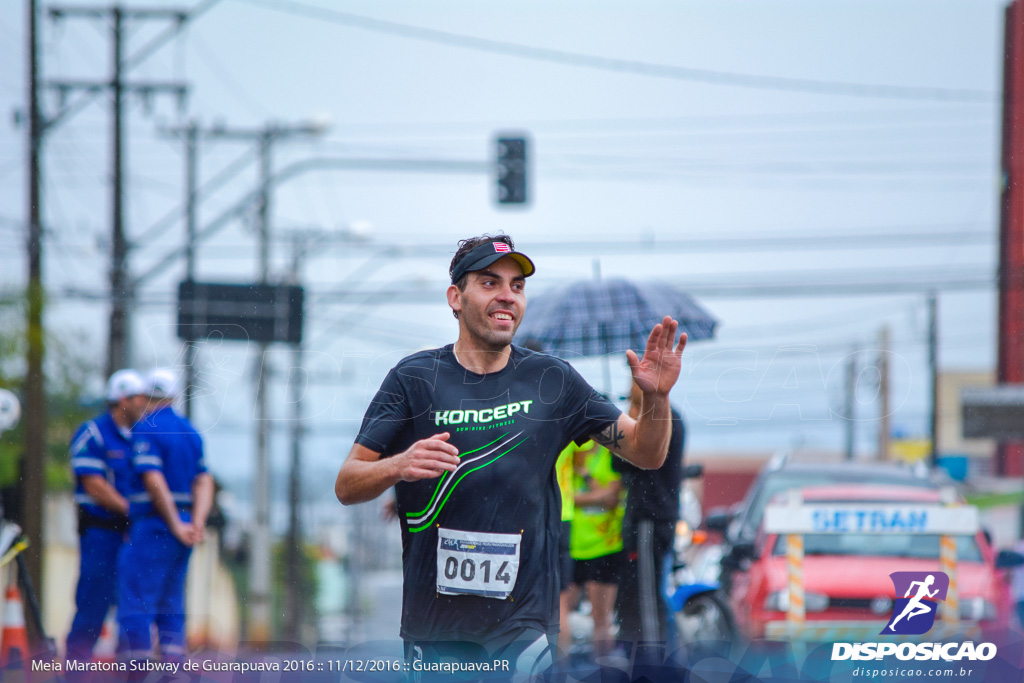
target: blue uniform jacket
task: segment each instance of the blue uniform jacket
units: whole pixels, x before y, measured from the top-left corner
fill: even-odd
[[[157,513],[141,479],[141,474],[147,471],[160,471],[164,476],[176,505],[182,509],[190,509],[192,502],[192,483],[197,476],[207,471],[204,459],[201,437],[187,420],[176,413],[169,405],[141,419],[133,429],[134,448],[132,458],[133,475],[131,479],[131,489],[127,497],[130,504],[129,516],[133,519]]]
[[[75,433],[70,450],[71,465],[76,481],[74,500],[89,514],[102,519],[114,519],[116,515],[99,505],[85,490],[82,484],[82,476],[97,475],[103,477],[122,495],[127,497],[131,486],[132,472],[130,458],[133,450],[132,433],[119,427],[108,412],[82,424]]]

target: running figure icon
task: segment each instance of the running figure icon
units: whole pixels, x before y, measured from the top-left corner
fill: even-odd
[[[941,591],[937,588],[930,593],[929,588],[935,583],[935,576],[930,574],[922,581],[915,581],[911,582],[903,598],[908,598],[917,585],[917,592],[909,601],[902,612],[889,624],[889,630],[895,631],[895,624],[906,615],[908,621],[916,616],[932,612],[932,608],[922,602],[923,598],[934,598]]]

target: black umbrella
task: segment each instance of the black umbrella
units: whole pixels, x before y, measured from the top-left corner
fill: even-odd
[[[607,279],[572,283],[529,299],[526,314],[516,336],[517,343],[535,345],[545,352],[567,359],[591,356],[604,356],[632,349],[642,357],[651,329],[667,315],[679,321],[679,333],[686,332],[690,341],[712,338],[718,322],[688,295],[664,283],[635,284],[625,279]]]

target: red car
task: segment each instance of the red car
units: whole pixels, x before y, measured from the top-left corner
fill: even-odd
[[[804,534],[804,557],[805,623],[810,627],[816,622],[864,622],[865,631],[879,633],[891,615],[895,590],[889,575],[896,571],[935,571],[939,569],[939,535],[931,534],[885,533]],[[786,621],[788,605],[788,572],[785,535],[764,533],[763,528],[754,544],[740,550],[750,558],[746,568],[734,573],[730,602],[741,634],[749,638],[765,638],[767,624]],[[984,633],[1007,628],[1010,606],[1006,571],[997,567],[996,554],[981,531],[974,535],[957,536],[957,581],[962,622],[975,622]],[[940,502],[940,491],[900,486],[833,485],[801,489],[803,502],[885,504]]]

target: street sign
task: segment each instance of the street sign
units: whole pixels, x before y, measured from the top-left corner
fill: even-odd
[[[283,342],[293,344],[301,343],[304,293],[301,286],[278,284],[236,284],[184,281],[179,284],[177,334],[180,339],[190,341],[209,338],[262,342]]]
[[[1007,441],[1024,440],[1024,384],[1003,384],[994,387],[974,388],[965,388],[961,392],[963,438],[991,438]]]
[[[951,629],[959,628],[959,615],[957,580],[957,536],[976,534],[981,526],[978,511],[975,506],[902,503],[843,503],[801,502],[799,490],[790,490],[788,503],[774,503],[765,507],[763,524],[766,533],[785,535],[789,604],[785,626],[775,626],[775,635],[799,639],[809,639],[822,632],[813,625],[808,629],[805,619],[804,534],[939,534],[939,565],[950,581],[942,610],[943,622]]]
[[[868,533],[875,534],[898,533],[927,534],[975,534],[979,528],[978,508],[963,505],[947,506],[928,504],[832,504],[806,503],[798,506],[783,504],[766,506],[764,518],[765,532],[770,533]]]

